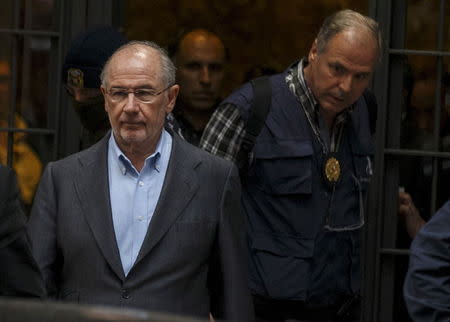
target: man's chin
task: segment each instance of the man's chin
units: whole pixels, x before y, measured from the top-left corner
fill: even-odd
[[[210,109],[215,105],[216,101],[217,100],[211,99],[194,99],[191,101],[191,105],[193,109],[201,111],[205,111]]]
[[[125,130],[121,130],[120,133],[120,137],[123,142],[127,144],[139,143],[145,141],[146,138],[144,133],[141,133],[141,131],[135,131]]]
[[[325,111],[333,112],[337,114],[341,112],[347,108],[350,104],[348,106],[346,101],[339,100],[335,99],[331,99],[324,102],[321,105]]]

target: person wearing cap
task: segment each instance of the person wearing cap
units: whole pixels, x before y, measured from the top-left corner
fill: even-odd
[[[73,105],[79,117],[83,127],[80,149],[87,148],[102,138],[110,128],[108,117],[104,108],[104,101],[103,96],[100,90],[100,74],[105,63],[114,51],[127,42],[126,37],[120,32],[109,26],[99,26],[88,30],[80,34],[73,40],[65,58],[62,74],[65,88],[73,100]]]

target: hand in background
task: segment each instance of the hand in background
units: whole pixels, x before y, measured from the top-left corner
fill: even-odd
[[[398,210],[399,215],[403,220],[405,224],[408,234],[413,239],[417,233],[422,227],[425,223],[419,212],[415,206],[410,195],[406,192],[400,191],[399,194],[399,212]]]

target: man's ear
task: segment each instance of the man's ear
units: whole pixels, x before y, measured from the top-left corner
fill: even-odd
[[[166,107],[166,112],[167,114],[171,112],[172,112],[173,109],[175,105],[178,93],[180,88],[179,85],[175,84],[168,89],[168,97],[169,101]]]
[[[313,43],[309,52],[308,56],[308,60],[309,62],[313,62],[317,57],[318,54],[317,49],[317,38],[316,38]]]
[[[107,99],[107,95],[105,87],[102,85],[100,88],[101,91],[104,99],[104,108],[107,113],[106,103]]]

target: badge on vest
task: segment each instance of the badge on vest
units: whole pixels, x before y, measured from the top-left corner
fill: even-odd
[[[70,68],[67,72],[67,83],[77,88],[84,88],[84,75],[82,71],[80,69]]]
[[[334,153],[331,153],[326,156],[323,169],[325,181],[331,187],[335,185],[340,180],[341,174],[341,166],[339,161],[337,157]]]

